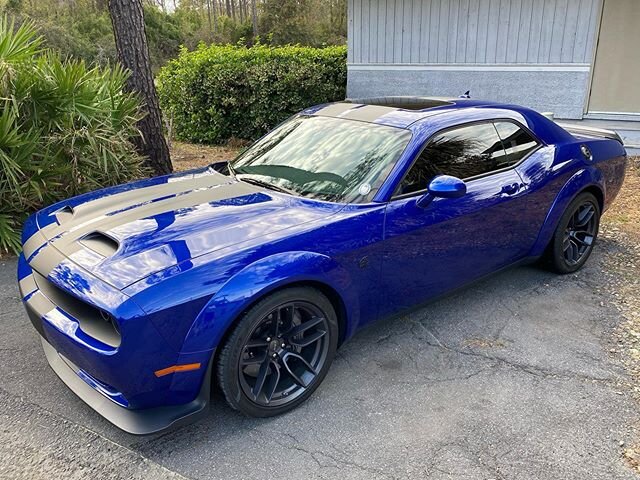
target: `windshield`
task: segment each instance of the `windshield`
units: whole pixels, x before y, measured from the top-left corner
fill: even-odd
[[[258,141],[236,159],[231,165],[234,172],[241,180],[268,185],[277,190],[285,190],[297,195],[329,201],[356,202],[370,201],[405,148],[411,136],[408,130],[380,125],[336,118],[305,116],[298,116],[286,122]]]

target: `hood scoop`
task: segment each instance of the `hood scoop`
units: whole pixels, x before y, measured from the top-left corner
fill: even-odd
[[[56,219],[59,225],[61,225],[72,218],[74,214],[74,210],[72,207],[68,206],[64,206],[55,213]]]
[[[81,245],[106,258],[112,256],[118,249],[119,245],[117,241],[101,232],[92,232],[78,241]]]

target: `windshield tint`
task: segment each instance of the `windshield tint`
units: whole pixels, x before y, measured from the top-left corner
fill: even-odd
[[[330,201],[359,202],[371,200],[409,141],[411,134],[408,130],[356,121],[325,117],[299,116],[286,122],[254,144],[231,164],[235,173],[241,179],[258,181],[272,185],[277,189],[285,189],[299,195]]]

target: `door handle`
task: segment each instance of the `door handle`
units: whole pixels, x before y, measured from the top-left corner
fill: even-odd
[[[502,193],[509,195],[512,195],[518,192],[520,188],[520,184],[518,183],[514,183],[512,184],[506,185],[502,187]]]

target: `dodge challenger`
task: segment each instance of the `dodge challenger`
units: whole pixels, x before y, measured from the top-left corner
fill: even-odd
[[[558,124],[540,113],[522,107],[468,99],[388,97],[350,100],[312,107],[288,119],[233,160],[187,172],[142,180],[89,193],[46,207],[26,220],[18,269],[19,288],[30,320],[40,336],[48,363],[64,383],[94,410],[121,429],[136,434],[152,433],[191,421],[207,413],[211,389],[217,385],[230,406],[249,416],[264,417],[285,413],[304,402],[321,385],[339,346],[365,325],[420,306],[433,299],[507,267],[536,261],[561,274],[577,271],[591,255],[598,233],[600,217],[615,198],[624,180],[626,153],[619,136],[610,131]]]

